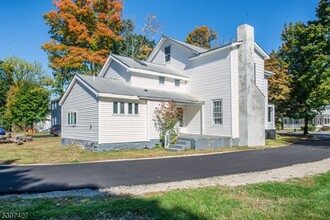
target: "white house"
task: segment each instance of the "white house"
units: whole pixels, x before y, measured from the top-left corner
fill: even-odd
[[[237,146],[253,146],[264,145],[265,139],[265,130],[274,129],[274,107],[268,104],[268,82],[267,77],[273,73],[264,71],[264,60],[269,57],[265,52],[254,40],[254,28],[245,24],[237,27],[237,41],[221,47],[208,50],[201,48],[164,36],[160,40],[146,61],[137,60],[112,54],[110,55],[98,76],[75,75],[60,102],[62,109],[62,145],[78,143],[99,150],[106,150],[120,148],[130,148],[153,147],[159,140],[159,134],[155,129],[153,118],[154,110],[161,102],[174,101],[181,113],[180,136],[207,137],[206,147]]]
[[[328,106],[325,106],[324,110],[317,114],[313,120],[312,121],[312,125],[314,125],[317,130],[321,129],[324,126],[330,126],[330,105],[326,105]],[[285,117],[283,119],[283,128],[286,129],[299,129],[304,126],[304,119],[296,119]]]

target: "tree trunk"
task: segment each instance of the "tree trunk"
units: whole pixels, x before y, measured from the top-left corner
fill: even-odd
[[[304,119],[304,134],[302,135],[307,136],[308,134],[308,118],[307,115]]]

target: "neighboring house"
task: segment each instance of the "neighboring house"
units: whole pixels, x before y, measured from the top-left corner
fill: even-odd
[[[61,124],[61,107],[59,103],[60,102],[60,98],[55,99],[51,100],[50,106],[51,114],[51,126],[59,124]]]
[[[82,144],[86,148],[91,147],[101,150],[106,150],[120,148],[133,148],[152,147],[159,142],[159,134],[155,129],[153,118],[155,109],[161,102],[174,101],[181,114],[180,134],[201,135],[207,135],[222,141],[216,141],[217,145],[208,142],[208,147],[235,146],[252,146],[265,145],[265,130],[274,130],[274,105],[268,105],[268,82],[267,77],[273,73],[264,71],[264,59],[269,57],[254,40],[254,28],[246,24],[238,27],[237,31],[237,41],[221,47],[208,50],[201,48],[164,36],[160,40],[146,61],[137,60],[112,54],[110,55],[98,76],[75,75],[60,102],[62,109],[62,144]]]
[[[324,126],[330,126],[330,105],[327,105],[324,110],[313,119],[313,125],[315,125],[317,129],[319,129],[323,127]]]
[[[330,105],[327,105],[323,111],[315,117],[312,121],[312,126],[313,124],[316,128],[318,130],[324,126],[330,126]],[[286,129],[299,129],[304,126],[304,119],[296,119],[285,117],[283,119],[283,128]]]

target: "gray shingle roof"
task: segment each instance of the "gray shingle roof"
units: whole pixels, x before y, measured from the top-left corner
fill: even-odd
[[[151,71],[161,73],[166,74],[183,77],[188,77],[187,75],[180,72],[176,70],[166,66],[148,62],[139,60],[137,60],[130,58],[118,55],[112,54],[112,56],[129,67],[139,69]]]
[[[208,50],[194,45],[190,44],[187,43],[176,39],[165,36],[164,37],[176,42],[177,42],[177,43],[189,48],[190,49],[198,53],[202,53],[208,51]]]
[[[147,89],[135,87],[131,86],[130,84],[117,79],[99,77],[95,77],[95,81],[92,76],[80,75],[79,73],[78,77],[99,93],[104,93],[120,95],[132,96],[136,96],[142,99],[161,100],[168,101],[172,100],[177,102],[190,103],[202,103],[198,98],[193,97],[186,93],[167,91],[152,89]]]

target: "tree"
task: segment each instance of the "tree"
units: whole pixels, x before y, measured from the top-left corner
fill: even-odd
[[[5,105],[2,106],[2,113],[0,119],[1,124],[7,128],[10,128],[12,124],[15,124],[21,128],[31,125],[31,121],[33,117],[35,122],[45,118],[49,103],[49,93],[47,87],[52,84],[52,80],[48,77],[46,73],[42,68],[41,64],[36,62],[30,63],[15,57],[8,57],[10,58],[5,58],[0,67],[1,78],[0,82],[4,82],[5,87],[1,87],[4,91],[5,101]],[[27,96],[27,99],[22,99],[21,96]],[[28,114],[30,119],[26,119]],[[32,115],[39,115],[35,117]],[[3,99],[0,100],[4,103]],[[46,98],[45,94],[48,94]],[[38,102],[35,100],[41,100]]]
[[[179,114],[178,110],[177,110],[175,102],[171,101],[173,102],[164,102],[160,104],[160,106],[155,109],[154,114],[154,119],[153,119],[156,129],[160,134],[160,139],[163,144],[164,144],[164,139],[167,132],[170,132],[171,140],[176,138],[177,137],[177,133],[175,130],[175,126],[179,121],[179,117],[178,119]]]
[[[51,41],[44,44],[41,48],[47,52],[50,63],[50,67],[54,70],[55,85],[58,93],[63,93],[63,86],[67,84],[72,78],[75,73],[94,74],[99,71],[107,58],[109,54],[113,50],[115,43],[121,40],[120,33],[122,9],[123,7],[121,0],[54,0],[53,3],[57,9],[43,15],[46,22],[50,27]]]
[[[17,90],[15,99],[11,103],[8,107],[7,118],[19,128],[19,130],[24,131],[29,128],[33,129],[33,124],[42,121],[46,120],[46,117],[49,112],[48,108],[50,99],[50,93],[47,89],[42,87],[38,85],[26,82]]]
[[[155,15],[148,15],[146,18],[146,22],[140,34],[134,33],[135,25],[134,21],[131,19],[127,19],[123,20],[122,25],[121,32],[120,36],[121,36],[123,40],[117,43],[117,48],[116,50],[120,56],[121,55],[135,59],[139,59],[143,60],[147,59],[152,50],[155,45],[153,38],[155,34],[159,33],[161,28],[161,24],[157,20]]]
[[[269,59],[265,60],[265,69],[274,73],[274,76],[269,77],[268,96],[269,102],[273,103],[277,107],[275,112],[276,116],[276,124],[282,123],[280,124],[283,129],[283,123],[281,120],[285,114],[288,104],[290,92],[291,91],[292,75],[287,73],[287,64],[285,63],[277,57],[276,53],[273,50]]]
[[[188,43],[197,46],[207,49],[210,49],[211,47],[211,42],[217,39],[218,37],[218,36],[214,30],[215,29],[210,28],[210,29],[206,26],[198,26],[200,27],[195,27],[195,29],[191,32],[190,32],[186,38],[186,43]]]
[[[284,62],[288,64],[288,73],[292,75],[293,80],[291,86],[292,88],[290,94],[290,106],[288,106],[288,115],[295,118],[305,118],[304,135],[308,135],[308,121],[312,119],[315,115],[315,114],[323,109],[325,105],[329,104],[330,96],[330,31],[328,23],[330,14],[329,0],[321,0],[317,9],[317,16],[319,16],[317,20],[304,23],[300,22],[293,24],[286,25],[282,35],[283,44],[279,52],[279,56]]]

